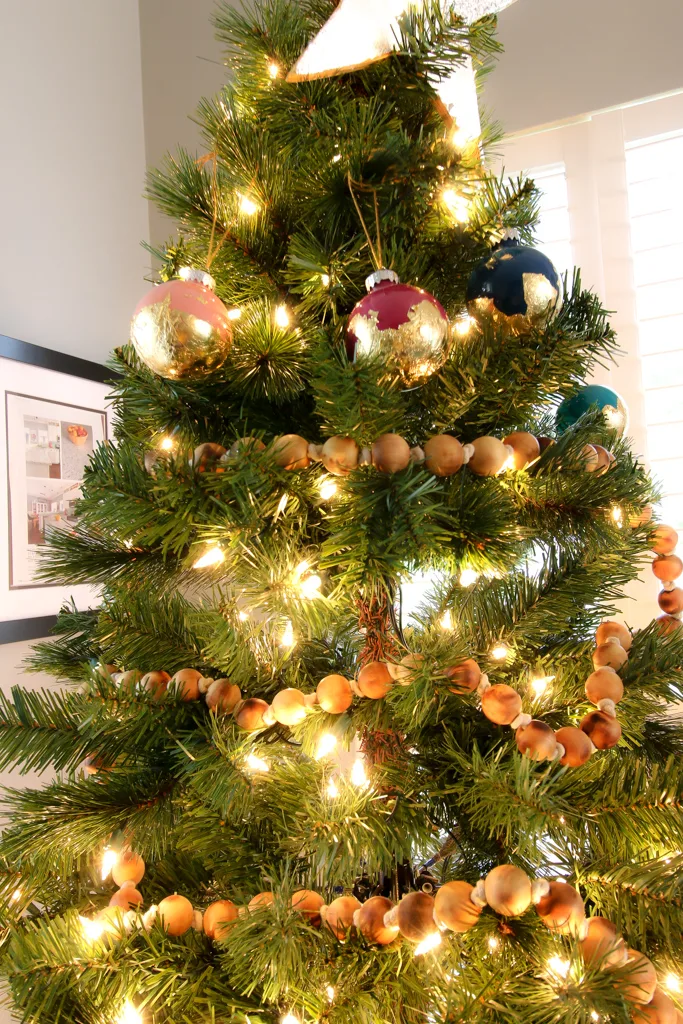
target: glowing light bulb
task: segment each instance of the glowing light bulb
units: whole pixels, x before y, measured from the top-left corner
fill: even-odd
[[[465,568],[460,572],[459,581],[460,585],[464,587],[468,587],[474,584],[479,579],[479,574],[474,570],[470,568]]]
[[[415,947],[414,956],[420,956],[435,949],[440,946],[442,941],[441,934],[437,931],[429,934]]]
[[[280,1021],[280,1024],[301,1024],[299,1018],[290,1012],[283,1016]]]
[[[441,197],[444,203],[456,221],[460,223],[465,223],[469,219],[470,209],[470,204],[466,197],[458,193],[452,188],[448,188],[443,190]]]
[[[571,966],[570,961],[564,960],[558,956],[554,956],[548,959],[547,964],[548,970],[558,978],[565,979],[569,972]]]
[[[291,621],[288,620],[283,631],[280,641],[280,646],[284,648],[292,648],[295,644],[295,638]]]
[[[278,77],[280,70],[279,65],[275,62],[270,62],[268,65],[268,73],[271,79],[274,79]]]
[[[508,647],[502,644],[498,645],[491,650],[491,657],[495,660],[502,661],[508,658],[510,652]]]
[[[17,902],[21,899],[22,895],[22,890],[18,888],[14,890],[14,891],[11,897],[11,902]]]
[[[143,1019],[140,1013],[128,999],[116,1019],[116,1024],[142,1024]]]
[[[507,457],[500,470],[499,474],[504,472],[515,468],[515,457],[514,453],[510,453]]]
[[[329,1002],[333,1002],[335,995],[335,990],[333,986],[329,985],[326,988],[326,994]]]
[[[671,972],[666,975],[664,983],[666,987],[669,991],[677,993],[681,991],[681,985],[679,977],[675,973]]]
[[[92,920],[79,915],[79,922],[81,926],[84,939],[90,942],[97,942],[102,936],[106,929],[104,921]]]
[[[335,480],[330,477],[322,477],[318,484],[318,488],[320,495],[323,500],[329,500],[338,492],[338,486]]]
[[[617,505],[612,507],[610,515],[613,521],[617,526],[621,527],[623,522],[623,511],[621,507]]]
[[[458,336],[463,337],[468,334],[474,322],[472,317],[466,315],[459,318],[454,322],[453,327],[455,332]]]
[[[321,281],[322,285],[326,288],[329,287],[330,283],[330,277],[327,273],[323,273],[322,275],[321,273]]]
[[[286,491],[282,496],[278,504],[275,515],[275,518],[278,518],[285,510],[289,499],[289,495]]]
[[[590,1015],[592,1020],[595,1022],[599,1022],[600,1018],[599,1014],[594,1010],[592,1010]]]
[[[336,798],[339,794],[339,790],[334,780],[335,779],[330,779],[326,790],[327,796],[331,798]]]
[[[242,309],[238,307],[234,307],[227,311],[227,316],[229,320],[235,321],[239,319],[242,315]]]
[[[554,680],[555,676],[551,675],[549,676],[545,676],[533,678],[530,685],[533,690],[536,697],[539,698],[548,690],[550,683]]]
[[[463,150],[475,140],[476,136],[472,136],[472,134],[467,132],[464,128],[456,127],[451,136],[451,143],[457,150]]]
[[[282,329],[287,329],[290,325],[290,315],[287,308],[283,303],[275,308],[274,317],[275,324]]]
[[[446,609],[439,620],[440,627],[445,631],[449,631],[453,629],[453,623],[451,611],[448,609]]]
[[[315,756],[316,759],[320,759],[327,756],[333,752],[336,747],[337,743],[336,737],[330,733],[325,733],[320,738]]]
[[[362,759],[358,758],[352,766],[350,778],[352,784],[358,787],[363,788],[367,786],[369,782],[366,774],[364,761]]]
[[[247,620],[248,619],[248,615],[247,613],[243,611],[239,611],[238,614],[238,619],[243,622]]]
[[[224,562],[225,556],[223,552],[219,547],[215,546],[209,549],[193,563],[193,568],[197,569],[210,567]]]
[[[249,197],[243,194],[239,194],[239,209],[241,213],[247,216],[252,216],[258,212],[259,208],[258,204]]]
[[[311,574],[303,579],[300,583],[299,587],[302,597],[309,599],[313,599],[320,596],[320,589],[322,585],[322,580],[320,576],[316,574]]]
[[[123,542],[125,548],[129,550],[132,549],[133,545],[133,541],[130,539],[125,539]]]
[[[262,772],[268,772],[270,768],[269,763],[251,752],[245,759],[245,766],[253,771]]]
[[[101,868],[101,877],[103,881],[108,877],[112,870],[118,859],[118,855],[114,849],[106,848],[103,854]]]
[[[171,451],[175,447],[175,443],[174,439],[169,435],[165,435],[161,440],[159,446],[162,450],[167,451]]]
[[[340,153],[336,153],[332,158],[332,162],[335,163],[339,162],[341,159],[341,155]]]

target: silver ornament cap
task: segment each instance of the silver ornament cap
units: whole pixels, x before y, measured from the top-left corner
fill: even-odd
[[[196,268],[188,267],[182,267],[178,273],[178,277],[182,280],[195,282],[215,291],[216,281],[208,272]]]
[[[386,282],[398,284],[400,281],[398,274],[394,271],[386,268],[381,268],[372,272],[365,280],[365,286],[368,293],[380,284]]]

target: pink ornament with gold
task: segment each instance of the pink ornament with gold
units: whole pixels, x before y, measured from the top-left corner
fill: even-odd
[[[232,332],[225,305],[215,293],[215,281],[208,273],[185,267],[180,272],[180,277],[156,286],[141,299],[133,315],[131,326],[131,341],[140,359],[154,372],[164,377],[174,379],[201,375],[222,366],[232,345]]]
[[[449,336],[449,322],[443,307],[430,293],[414,286],[400,283],[395,271],[380,269],[365,279],[369,294],[359,301],[351,312],[347,326],[346,345],[348,358],[356,361],[364,357],[380,356],[388,365],[395,368],[406,385],[414,387],[430,376],[442,366],[447,356]]]

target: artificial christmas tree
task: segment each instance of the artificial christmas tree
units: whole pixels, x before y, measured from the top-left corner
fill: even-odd
[[[682,726],[668,711],[680,696],[682,647],[675,533],[650,521],[651,484],[625,442],[594,407],[560,432],[553,425],[557,404],[579,392],[594,365],[614,354],[615,340],[600,302],[574,279],[553,297],[557,281],[529,247],[537,208],[533,183],[488,177],[479,144],[465,145],[435,90],[440,79],[466,58],[485,64],[495,48],[490,17],[469,25],[432,3],[403,17],[395,51],[360,71],[302,82],[286,82],[287,72],[335,8],[331,0],[266,0],[251,11],[220,10],[216,22],[235,76],[219,99],[200,107],[208,157],[179,156],[150,177],[150,195],[182,225],[180,237],[157,252],[163,280],[213,278],[220,323],[193,306],[161,322],[148,295],[116,363],[117,443],[99,447],[89,465],[77,528],[54,537],[44,579],[101,585],[103,604],[94,614],[64,609],[53,641],[38,646],[33,663],[73,683],[60,694],[13,690],[0,706],[0,764],[61,773],[53,784],[7,794],[8,825],[2,837],[3,967],[20,1018],[43,1022],[381,1022],[677,1020],[678,963],[681,953]],[[450,321],[447,346],[430,316],[380,325],[362,286],[373,269],[389,269]],[[636,634],[610,616],[651,549],[663,587],[662,618]],[[506,270],[505,285],[529,307],[498,315],[495,285],[469,319],[465,299],[480,296],[482,265],[499,266],[496,245],[514,228],[525,247],[517,281]],[[403,341],[438,346],[438,359],[406,380],[388,336],[364,349],[348,315],[359,302],[371,337],[417,324]],[[431,592],[410,622],[401,612],[401,582],[424,568],[432,571]]]

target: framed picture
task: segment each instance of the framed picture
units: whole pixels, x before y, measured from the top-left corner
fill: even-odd
[[[67,587],[49,585],[37,578],[37,568],[49,534],[54,530],[70,530],[76,520],[75,507],[80,496],[85,467],[96,445],[109,438],[110,422],[105,381],[116,375],[102,365],[0,336],[0,463],[4,484],[0,481],[0,643],[46,636],[63,602],[73,599],[80,610],[98,606],[98,589],[83,585]]]

